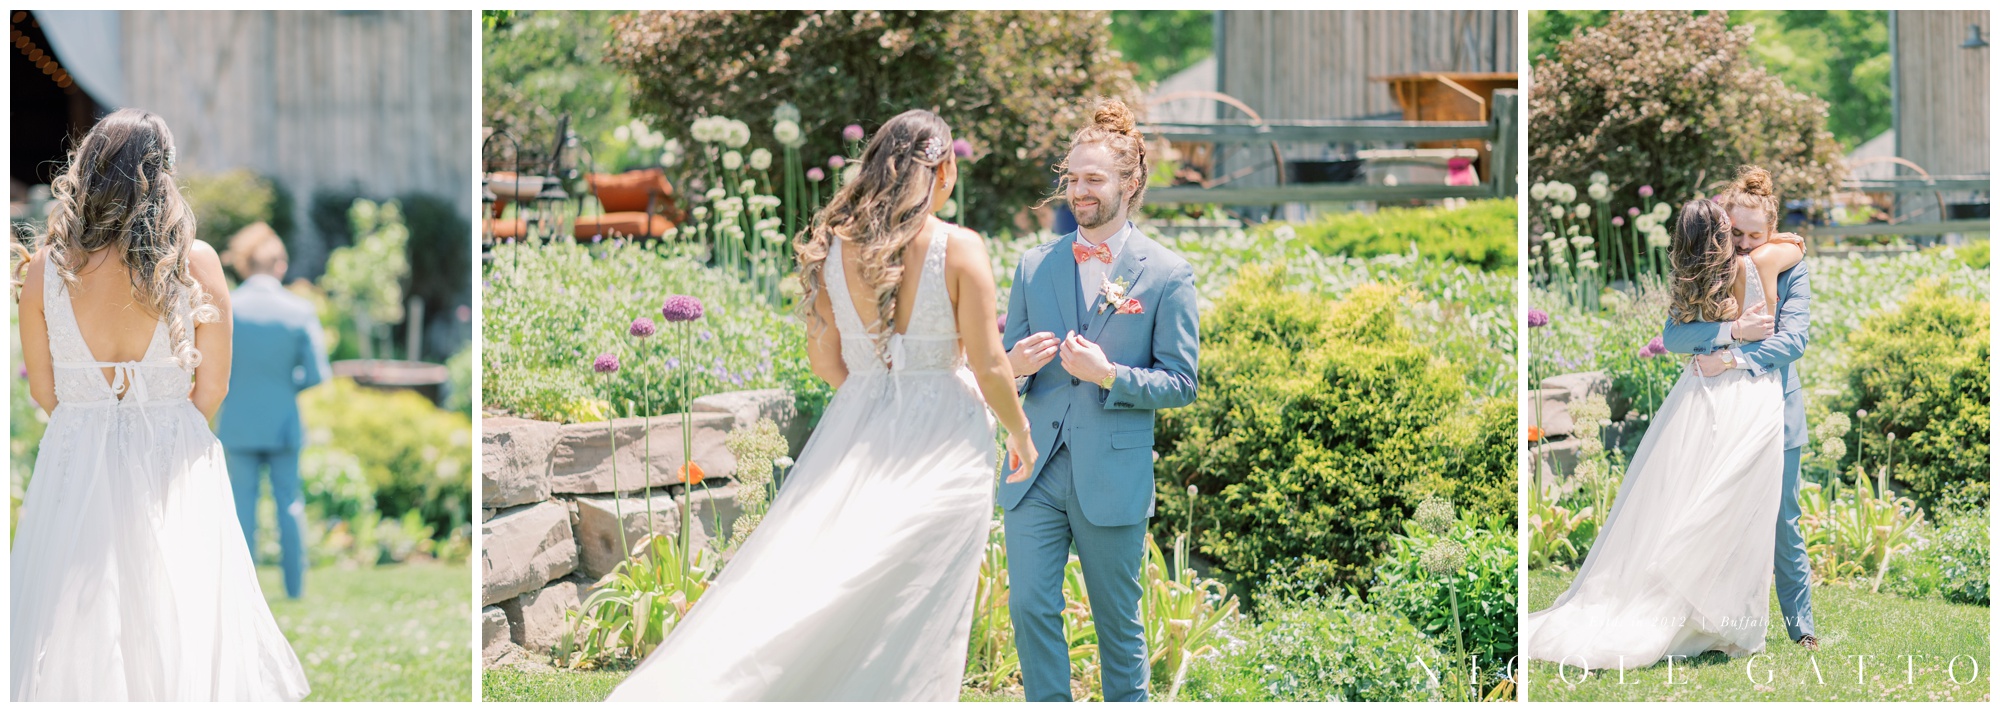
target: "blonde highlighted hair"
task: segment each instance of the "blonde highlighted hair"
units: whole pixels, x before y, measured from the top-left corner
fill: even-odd
[[[825,259],[834,240],[847,239],[847,259],[854,262],[875,299],[883,334],[894,332],[897,295],[904,268],[902,251],[924,228],[935,209],[932,187],[944,165],[953,160],[951,128],[943,119],[928,110],[914,109],[896,115],[875,132],[859,158],[860,170],[855,180],[843,185],[794,242],[803,293],[799,306],[810,323],[818,324],[819,317],[813,306],[827,279],[845,279],[844,275],[825,275]],[[878,338],[878,348],[886,348],[886,342]]]
[[[1717,202],[1706,199],[1696,199],[1683,205],[1678,215],[1669,248],[1672,267],[1669,309],[1669,318],[1678,323],[1727,321],[1737,318],[1739,306],[1733,295],[1736,264],[1736,254],[1725,209]]]
[[[95,252],[110,249],[128,270],[132,300],[150,315],[168,320],[169,340],[176,362],[190,370],[201,364],[201,353],[193,346],[195,325],[218,320],[219,313],[194,277],[189,260],[197,228],[193,211],[180,192],[174,175],[175,149],[171,132],[159,115],[130,108],[118,110],[100,120],[72,150],[67,164],[54,180],[47,225],[37,247],[53,265],[67,290],[78,286],[77,272]],[[174,308],[185,300],[186,309]]]
[[[1765,217],[1765,232],[1775,232],[1778,226],[1779,202],[1775,194],[1773,178],[1767,170],[1751,165],[1743,165],[1738,168],[1737,177],[1723,193],[1717,196],[1716,200],[1724,210],[1744,208],[1756,211]]]

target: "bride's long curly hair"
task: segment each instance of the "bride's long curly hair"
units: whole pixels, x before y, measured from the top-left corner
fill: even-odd
[[[825,263],[832,240],[847,239],[846,259],[853,260],[876,300],[881,333],[894,333],[898,289],[904,269],[903,250],[923,229],[934,210],[933,187],[940,169],[953,158],[951,129],[943,119],[928,110],[912,109],[893,117],[878,130],[862,152],[858,176],[840,189],[794,242],[803,293],[799,306],[809,323],[819,325],[819,316],[812,308],[827,279],[845,279],[844,275],[826,275]]]
[[[1738,306],[1731,289],[1735,275],[1736,255],[1728,218],[1722,206],[1709,199],[1695,199],[1683,205],[1677,218],[1670,246],[1672,268],[1669,310],[1669,317],[1677,323],[1732,320],[1738,317]]]
[[[99,121],[72,150],[67,164],[54,179],[46,232],[36,239],[68,290],[79,286],[77,272],[96,251],[110,249],[128,270],[132,300],[151,316],[168,318],[169,340],[175,360],[190,371],[201,363],[201,355],[192,342],[196,324],[217,321],[219,313],[192,274],[189,259],[196,232],[195,215],[176,184],[174,169],[175,149],[171,132],[159,115],[130,108],[116,111]],[[20,258],[16,284],[29,262]],[[190,309],[173,309],[184,298]]]

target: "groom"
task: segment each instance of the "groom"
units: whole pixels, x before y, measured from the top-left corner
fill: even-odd
[[[1757,306],[1734,322],[1667,323],[1663,331],[1663,345],[1674,353],[1695,354],[1695,365],[1704,376],[1715,376],[1731,368],[1747,369],[1757,376],[1773,369],[1781,369],[1785,393],[1784,471],[1774,556],[1776,590],[1789,638],[1810,650],[1818,650],[1812,617],[1809,589],[1810,564],[1797,523],[1801,513],[1797,499],[1802,449],[1807,440],[1803,391],[1794,363],[1808,346],[1810,295],[1807,260],[1778,275],[1776,299],[1781,303],[1775,319]],[[1768,241],[1771,226],[1753,212],[1731,210],[1736,246],[1740,255]]]
[[[1073,546],[1080,559],[1101,659],[1103,698],[1108,701],[1145,701],[1150,671],[1139,607],[1145,535],[1154,500],[1152,449],[1155,410],[1186,405],[1195,400],[1198,314],[1191,268],[1182,258],[1140,233],[1126,218],[1142,201],[1147,170],[1144,146],[1124,106],[1114,100],[1099,107],[1097,122],[1074,133],[1063,171],[1067,197],[1079,230],[1025,253],[1013,279],[1004,336],[1038,451],[1046,453],[1035,469],[1000,484],[1011,585],[1010,606],[1027,701],[1070,701],[1070,652],[1062,621],[1064,569]]]

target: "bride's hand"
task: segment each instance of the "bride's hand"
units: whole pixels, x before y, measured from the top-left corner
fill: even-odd
[[[1029,433],[1025,430],[1009,433],[1006,441],[1009,454],[1008,465],[1011,469],[1005,481],[1009,483],[1018,483],[1026,480],[1033,473],[1039,455]]]

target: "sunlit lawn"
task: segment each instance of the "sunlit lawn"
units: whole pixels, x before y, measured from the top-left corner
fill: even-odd
[[[305,597],[297,601],[286,599],[279,568],[259,567],[259,582],[278,622],[305,668],[311,701],[468,701],[472,699],[471,579],[467,566],[425,563],[358,569],[324,568],[307,572]]]
[[[1815,654],[1790,641],[1773,596],[1765,652],[1746,658],[1731,659],[1718,651],[1675,663],[1671,670],[1664,664],[1624,672],[1622,684],[1617,670],[1597,671],[1585,680],[1578,668],[1566,667],[1567,682],[1559,676],[1556,664],[1536,661],[1526,664],[1528,701],[1826,701],[1982,701],[1990,699],[1989,608],[1928,599],[1917,600],[1837,586],[1816,586],[1811,594],[1820,648]],[[1567,587],[1574,574],[1534,570],[1529,577],[1530,610],[1545,608]],[[1956,684],[1950,662],[1956,657]]]

